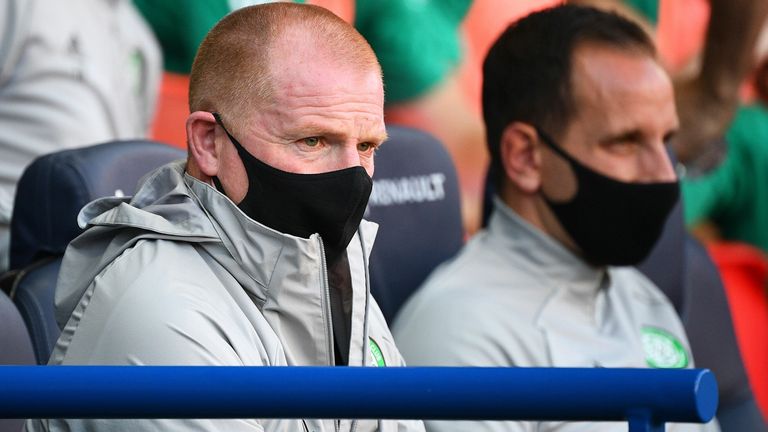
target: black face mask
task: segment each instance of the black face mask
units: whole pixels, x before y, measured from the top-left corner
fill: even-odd
[[[277,169],[257,159],[245,150],[224,126],[218,113],[214,113],[215,120],[224,130],[236,148],[245,168],[249,182],[247,194],[237,206],[252,219],[279,232],[305,238],[317,232],[322,239],[328,264],[332,263],[341,256],[357,230],[362,219],[372,188],[372,181],[365,169],[359,166],[320,174],[294,174]],[[225,193],[218,177],[213,177],[218,190]]]
[[[678,200],[679,190],[678,182],[631,183],[615,180],[598,173],[582,164],[557,145],[548,135],[537,129],[539,135],[544,143],[569,163],[576,177],[577,189],[575,196],[567,202],[555,202],[544,196],[544,200],[551,209],[560,223],[581,250],[586,261],[595,266],[612,265],[620,266],[637,264],[647,257],[662,232],[667,216]]]

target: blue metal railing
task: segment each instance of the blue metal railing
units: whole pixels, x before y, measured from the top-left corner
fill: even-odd
[[[716,379],[709,370],[589,369],[552,368],[391,368],[150,366],[137,367],[115,366],[2,366],[0,370],[0,418],[371,418],[394,419],[497,420],[628,421],[631,432],[663,432],[665,422],[706,422],[713,418],[718,402]]]

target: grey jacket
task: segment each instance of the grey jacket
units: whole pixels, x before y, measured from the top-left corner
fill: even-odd
[[[305,239],[281,234],[251,220],[217,190],[184,173],[184,163],[176,162],[152,172],[133,199],[107,198],[92,202],[80,212],[79,222],[91,228],[71,243],[64,258],[56,294],[57,317],[63,329],[49,364],[170,365],[333,365],[334,355],[328,284],[320,236]],[[49,420],[28,422],[29,430],[77,430],[122,431],[126,430],[317,431],[423,430],[422,422],[323,420]],[[365,220],[347,249],[352,279],[351,332],[349,364],[355,366],[381,365],[372,355],[369,340],[376,341],[387,366],[404,365],[381,313],[369,292],[367,262],[377,226]]]
[[[439,268],[401,310],[393,329],[399,347],[410,365],[561,367],[692,367],[693,363],[684,329],[672,305],[655,285],[633,268],[599,268],[591,267],[556,241],[527,223],[498,199],[495,210],[487,229],[476,235],[453,260]],[[427,431],[471,431],[526,432],[627,431],[626,423],[494,422],[427,422]],[[708,425],[670,425],[669,431],[718,431],[716,421]]]

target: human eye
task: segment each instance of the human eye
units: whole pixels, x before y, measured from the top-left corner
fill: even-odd
[[[319,137],[309,137],[301,139],[301,142],[308,147],[313,148],[314,148],[320,145],[321,141]]]
[[[618,152],[633,152],[638,148],[642,146],[642,142],[640,142],[633,140],[623,140],[612,143],[611,149]]]
[[[633,154],[640,149],[641,149],[646,141],[643,135],[638,131],[631,131],[611,137],[603,142],[605,149],[611,153],[618,154]]]
[[[375,151],[378,146],[377,144],[370,142],[362,142],[357,144],[357,148],[359,152],[364,153],[369,153],[367,152]]]
[[[309,153],[314,152],[318,152],[328,147],[328,142],[324,137],[320,136],[312,136],[308,137],[302,138],[294,142],[298,150],[304,152]]]

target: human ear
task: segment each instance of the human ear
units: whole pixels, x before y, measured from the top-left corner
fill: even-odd
[[[500,155],[503,168],[509,183],[521,192],[528,194],[537,193],[541,185],[541,155],[536,144],[537,134],[535,128],[527,123],[512,122],[502,131],[500,146]]]
[[[186,123],[186,128],[189,151],[189,157],[200,172],[202,174],[207,177],[215,177],[218,173],[220,163],[220,159],[216,146],[216,122],[212,113],[201,111],[197,111],[190,114]]]

